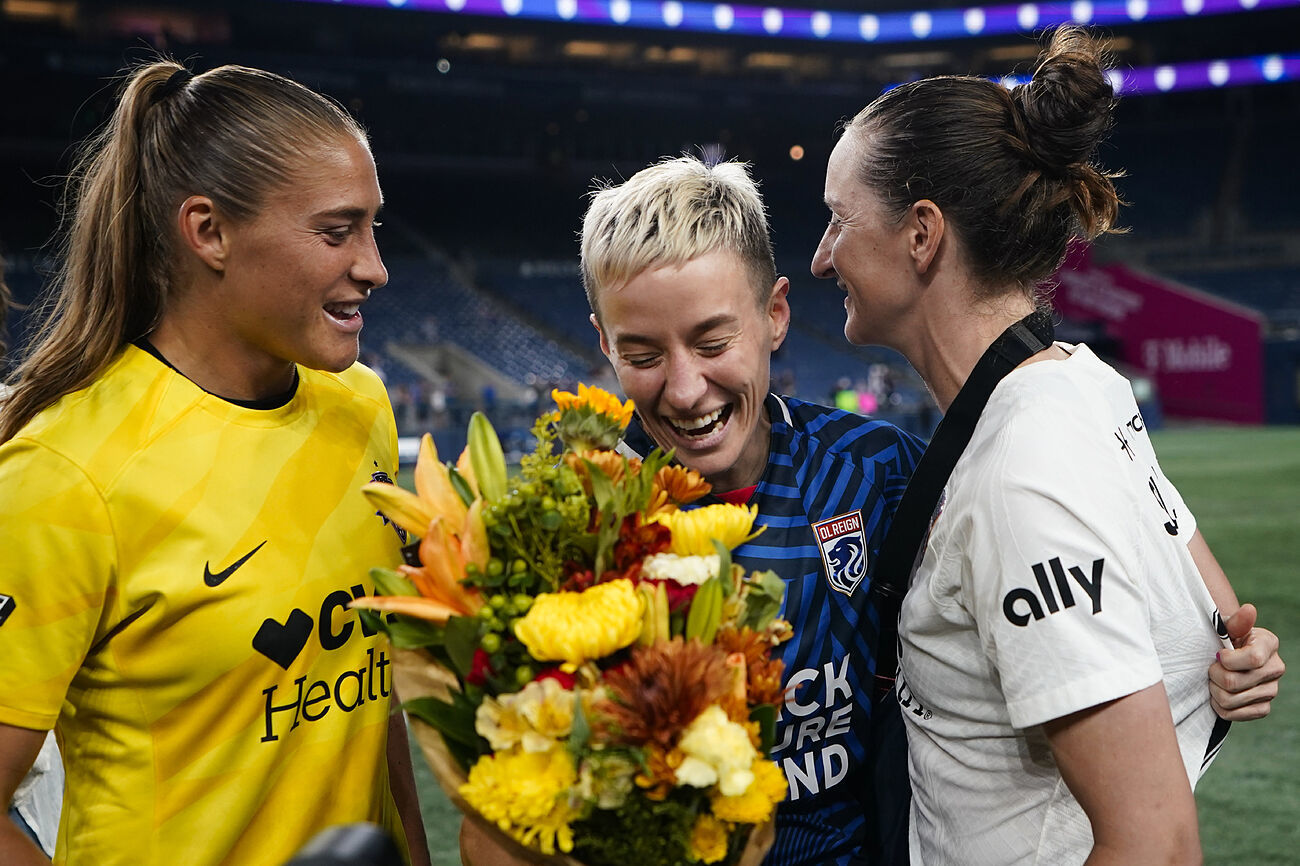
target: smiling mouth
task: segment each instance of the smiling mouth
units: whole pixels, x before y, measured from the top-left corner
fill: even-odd
[[[706,437],[727,423],[733,411],[733,406],[729,404],[711,412],[695,418],[683,419],[667,418],[665,419],[677,433],[687,438],[696,439]]]
[[[360,303],[342,304],[333,303],[324,305],[324,310],[332,317],[341,322],[351,321],[359,316]]]

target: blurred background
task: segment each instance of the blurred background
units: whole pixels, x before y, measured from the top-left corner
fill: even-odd
[[[72,147],[103,122],[122,69],[162,51],[200,71],[232,61],[278,71],[335,97],[367,125],[387,200],[379,240],[391,280],[364,308],[363,359],[385,377],[403,435],[433,431],[445,456],[459,453],[469,412],[485,409],[515,455],[528,447],[526,428],[553,388],[584,381],[616,388],[596,341],[578,276],[577,231],[593,179],[622,180],[661,156],[685,153],[749,161],[768,201],[779,269],[791,279],[792,331],[773,361],[773,390],[890,419],[927,436],[939,417],[917,377],[897,354],[845,344],[841,293],[809,275],[809,260],[825,223],[822,178],[837,126],[889,86],[926,74],[969,73],[1013,81],[1029,72],[1046,26],[1072,19],[1096,25],[1116,56],[1117,130],[1099,156],[1104,167],[1122,169],[1123,223],[1132,229],[1072,258],[1054,290],[1064,340],[1085,340],[1130,377],[1150,427],[1166,429],[1156,447],[1244,597],[1259,602],[1264,622],[1299,644],[1300,608],[1293,580],[1300,541],[1300,251],[1300,0],[1095,0],[975,7],[948,0],[786,0],[772,7],[650,0],[360,0],[100,3],[69,0],[0,0],[0,75],[5,95],[0,133],[0,250],[19,301],[31,304],[40,294]],[[1299,703],[1287,697],[1274,720],[1242,729],[1199,792],[1208,862],[1291,863],[1300,847]],[[454,822],[430,788],[431,832],[442,863],[455,863]],[[20,347],[32,313],[19,311],[10,321],[9,340]]]
[[[0,247],[20,301],[38,294],[71,146],[104,120],[120,70],[161,50],[199,70],[234,61],[282,72],[339,99],[370,131],[387,201],[379,240],[392,280],[365,308],[364,359],[385,375],[403,434],[433,430],[444,452],[458,453],[469,411],[485,408],[517,452],[540,397],[582,379],[611,385],[578,280],[576,234],[593,179],[623,179],[661,156],[685,152],[750,161],[769,203],[779,269],[792,280],[793,329],[773,363],[774,390],[889,418],[924,435],[938,421],[927,393],[899,356],[843,342],[841,294],[809,276],[808,263],[827,216],[821,200],[824,167],[838,125],[890,85],[931,73],[971,73],[1002,78],[1028,72],[1046,26],[1072,18],[1097,23],[1118,60],[1114,80],[1122,96],[1116,133],[1100,155],[1104,166],[1122,170],[1128,234],[1108,238],[1063,274],[1056,294],[1066,340],[1085,339],[1132,377],[1150,424],[1200,418],[1251,424],[1300,422],[1300,209],[1295,200],[1300,131],[1300,0],[1115,0],[966,8],[945,0],[833,0],[814,9],[627,0],[382,0],[92,3],[69,0],[3,0],[0,6],[0,63],[6,94],[0,142]],[[21,344],[24,322],[20,313],[9,332]]]

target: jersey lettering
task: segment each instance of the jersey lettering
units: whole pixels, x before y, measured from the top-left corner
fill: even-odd
[[[1053,575],[1050,581],[1043,563],[1036,563],[1032,567],[1039,593],[1029,588],[1019,587],[1008,592],[1003,601],[1003,611],[1008,621],[1019,627],[1027,626],[1031,619],[1041,621],[1045,616],[1076,605],[1075,597],[1059,557],[1054,557],[1047,561]],[[1101,580],[1104,567],[1104,557],[1093,560],[1090,579],[1079,566],[1069,566],[1069,574],[1092,602],[1092,611],[1094,615],[1101,612]]]
[[[840,660],[838,670],[831,661],[819,668],[805,668],[788,677],[786,684],[788,696],[778,720],[781,729],[778,741],[773,750],[774,756],[792,749],[802,754],[781,758],[781,764],[787,776],[790,800],[798,800],[802,794],[817,794],[841,782],[848,772],[848,754],[843,745],[837,743],[821,744],[849,733],[852,729],[853,691],[848,675],[850,659],[846,656]],[[820,693],[814,688],[804,688],[801,701],[800,687],[814,683],[820,679],[825,681]],[[817,772],[818,765],[824,770],[819,780]],[[820,697],[822,702],[813,699],[814,695]],[[795,718],[785,719],[786,713]]]

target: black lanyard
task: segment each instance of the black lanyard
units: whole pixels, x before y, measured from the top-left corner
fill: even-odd
[[[880,635],[876,659],[877,698],[892,691],[897,668],[897,633],[899,609],[914,569],[919,564],[936,506],[953,468],[968,444],[982,412],[994,388],[1012,370],[1053,343],[1054,331],[1049,310],[1039,310],[1007,328],[982,355],[941,421],[907,485],[873,569],[871,596],[880,617]]]

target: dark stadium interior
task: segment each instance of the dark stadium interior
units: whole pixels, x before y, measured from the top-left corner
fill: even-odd
[[[773,365],[776,382],[810,399],[828,401],[842,378],[864,379],[871,363],[890,364],[893,402],[879,408],[923,429],[934,421],[924,394],[896,355],[844,344],[840,295],[808,274],[808,260],[824,225],[821,179],[837,126],[889,85],[930,73],[1024,73],[1040,42],[1029,34],[872,45],[642,30],[301,2],[146,2],[122,4],[4,0],[0,17],[0,62],[8,86],[0,148],[0,248],[21,301],[36,295],[72,146],[101,122],[119,70],[159,49],[199,70],[233,61],[280,71],[339,99],[370,131],[387,201],[379,240],[392,277],[367,308],[363,349],[386,373],[404,428],[460,427],[457,410],[491,402],[529,414],[531,398],[550,385],[604,374],[577,274],[577,228],[593,178],[622,179],[659,157],[689,151],[750,161],[768,199],[779,268],[791,278],[795,328]],[[1269,361],[1269,421],[1300,421],[1295,368],[1300,341],[1300,221],[1294,156],[1300,151],[1300,82],[1125,96],[1102,163],[1127,171],[1120,183],[1129,233],[1104,240],[1093,257],[1161,275],[1261,311]],[[1140,66],[1298,51],[1300,6],[1107,27],[1119,65]],[[870,11],[959,8],[956,2],[884,0]],[[816,8],[862,10],[863,4],[840,0]],[[21,317],[9,329],[21,342]]]

